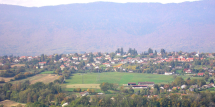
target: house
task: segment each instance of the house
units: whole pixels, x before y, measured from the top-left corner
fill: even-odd
[[[41,66],[43,66],[47,63],[45,62],[39,62],[40,67]]]
[[[154,82],[138,82],[138,85],[142,85],[151,86],[149,87],[154,86]]]
[[[20,59],[26,59],[26,56],[21,56]]]
[[[78,57],[72,57],[73,60],[78,60]]]
[[[188,85],[183,85],[182,84],[181,89],[185,89],[187,86]]]
[[[191,69],[187,69],[186,71],[185,69],[185,73],[192,73],[192,70]]]
[[[189,91],[194,91],[194,88],[189,88]]]
[[[200,76],[204,76],[204,73],[199,73],[196,75]]]
[[[187,62],[191,62],[194,61],[194,58],[187,58]]]
[[[61,70],[62,70],[66,67],[63,65],[60,66]]]
[[[17,59],[14,60],[15,64],[16,63],[20,61]]]
[[[84,92],[80,92],[81,97],[82,96],[86,96],[89,95],[89,92],[85,91]]]
[[[161,53],[157,53],[158,57],[159,56],[163,55]]]
[[[121,53],[117,53],[116,56],[121,56]]]
[[[83,60],[85,61],[89,58],[86,57],[84,57]]]
[[[153,53],[149,53],[150,56],[153,56]]]
[[[130,82],[129,81],[128,86],[132,86],[137,84],[136,83]]]
[[[182,69],[182,66],[177,66],[174,68],[178,69]]]

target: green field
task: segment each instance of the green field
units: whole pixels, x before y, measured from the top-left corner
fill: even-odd
[[[53,71],[45,71],[43,72],[39,73],[41,74],[53,74],[55,72]]]
[[[135,83],[142,82],[147,82],[164,83],[170,83],[174,80],[173,76],[169,75],[170,76],[165,75],[153,74],[135,73],[129,73],[111,72],[106,72],[104,73],[89,73],[83,74],[83,75],[79,73],[73,74],[73,76],[71,76],[71,79],[66,79],[65,83],[66,85],[77,84],[99,84],[103,82],[116,83],[120,85],[125,84],[127,84],[129,82],[137,82]],[[188,76],[183,76],[184,79],[188,78]]]

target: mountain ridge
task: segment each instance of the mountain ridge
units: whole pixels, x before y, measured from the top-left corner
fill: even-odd
[[[157,50],[163,48],[169,51],[179,51],[181,50],[190,52],[191,51],[214,52],[215,50],[214,46],[215,32],[215,16],[213,13],[215,10],[214,5],[214,1],[210,0],[203,0],[205,1],[188,2],[176,4],[143,3],[124,3],[126,4],[99,2],[86,4],[74,4],[54,6],[49,6],[37,8],[35,7],[25,7],[6,5],[0,5],[0,28],[0,37],[2,38],[0,41],[0,55],[10,54],[17,55],[32,55],[60,53],[83,52],[94,52],[98,51],[105,52],[110,52],[114,51],[119,47],[124,47],[125,49],[132,48],[136,48],[140,52],[145,51],[150,47]]]

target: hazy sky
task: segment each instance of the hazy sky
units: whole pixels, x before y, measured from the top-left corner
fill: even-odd
[[[96,2],[100,1],[111,2],[123,3],[132,2],[140,2],[138,3],[145,2],[157,2],[165,4],[168,3],[179,3],[188,1],[192,2],[193,1],[200,1],[198,0],[0,0],[0,4],[6,4],[17,5],[31,7],[38,7],[52,5],[68,4],[75,3],[85,3]]]

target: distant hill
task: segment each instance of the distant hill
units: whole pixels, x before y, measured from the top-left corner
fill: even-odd
[[[181,50],[186,51],[215,52],[215,0],[202,0],[204,1],[187,2],[176,4],[143,3],[127,3],[123,4],[119,3],[99,2],[84,4],[76,4],[41,7],[40,8],[34,7],[24,7],[0,4],[0,55],[10,54],[17,55],[39,55],[43,53],[48,54],[58,53],[87,52],[93,52],[97,51],[104,52],[110,52],[114,51],[119,47],[123,47],[126,51],[129,47],[135,48],[140,52],[145,51],[150,47],[159,51],[162,47],[168,51],[179,51]]]

